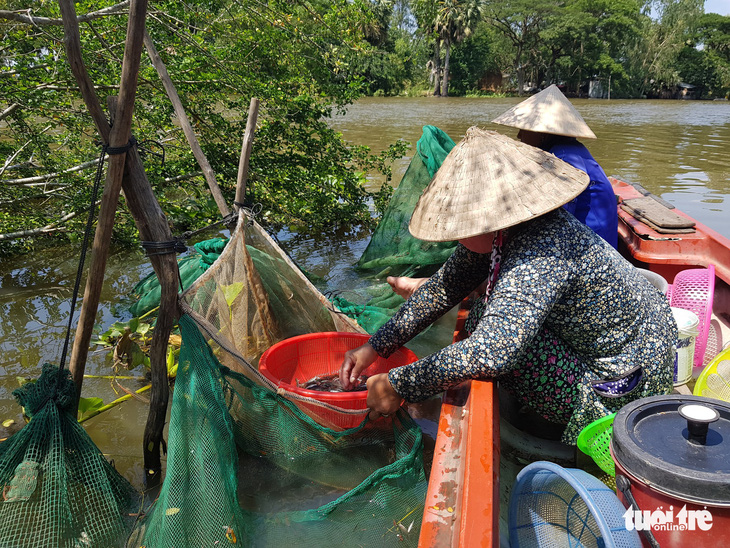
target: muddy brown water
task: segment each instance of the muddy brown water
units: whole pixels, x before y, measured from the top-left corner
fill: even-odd
[[[585,143],[608,174],[640,185],[674,204],[700,222],[730,238],[730,106],[728,102],[588,100],[572,101],[599,138]],[[67,247],[1,261],[0,273],[0,421],[15,420],[15,425],[0,428],[0,439],[11,433],[23,421],[12,394],[20,377],[36,378],[44,361],[57,363],[61,354],[78,256],[78,247]],[[469,126],[476,125],[515,136],[517,131],[491,124],[490,120],[519,101],[515,98],[366,98],[351,106],[347,115],[335,118],[330,122],[350,142],[367,145],[378,152],[399,138],[411,142],[411,152],[395,163],[393,183],[397,185],[409,163],[423,125],[436,125],[458,142]],[[277,237],[299,265],[322,278],[325,285],[335,290],[366,285],[351,268],[364,250],[370,234],[365,230],[344,229],[317,237],[280,232]],[[130,401],[85,423],[91,438],[135,486],[141,489],[144,475],[141,460],[142,435],[148,410],[142,402]],[[134,250],[115,250],[110,258],[98,319],[99,328],[104,331],[114,322],[130,319],[128,295],[136,283],[152,270],[141,252]],[[446,317],[436,335],[418,344],[414,350],[420,356],[449,342],[454,319]],[[120,396],[106,379],[86,379],[83,396],[98,396],[108,402]],[[98,375],[110,373],[110,361],[105,351],[91,353],[86,373]],[[428,418],[430,411],[422,422],[428,438],[435,433],[435,425]],[[384,181],[375,177],[368,180],[369,188],[377,189]],[[144,384],[136,381],[126,381],[127,388],[136,389]]]

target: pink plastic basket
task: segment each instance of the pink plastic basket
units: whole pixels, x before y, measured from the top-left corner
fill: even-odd
[[[710,264],[707,268],[689,269],[678,272],[668,294],[671,306],[688,310],[696,314],[699,320],[698,329],[699,333],[695,340],[694,367],[702,367],[710,329],[713,301],[714,297],[715,271],[714,265]]]

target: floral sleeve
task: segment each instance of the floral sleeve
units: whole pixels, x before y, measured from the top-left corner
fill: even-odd
[[[387,357],[456,305],[480,284],[487,275],[490,259],[490,254],[477,254],[459,244],[455,251],[442,267],[405,302],[394,316],[370,338],[370,343],[379,355]]]
[[[551,256],[548,251],[519,259],[507,258],[494,291],[476,330],[470,337],[411,364],[391,370],[388,378],[396,391],[408,401],[415,402],[423,400],[465,380],[477,378],[493,378],[513,365],[535,337],[553,307],[570,283],[574,270],[570,263]]]

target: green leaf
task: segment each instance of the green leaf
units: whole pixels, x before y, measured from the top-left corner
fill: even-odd
[[[102,399],[97,397],[92,397],[90,398],[80,398],[78,408],[79,418],[82,418],[84,415],[97,410],[103,407],[104,403]]]
[[[178,364],[175,356],[175,352],[174,348],[170,347],[168,351],[167,358],[167,367],[168,377],[176,377],[178,366]]]
[[[224,286],[221,286],[227,305],[230,307],[233,302],[236,298],[241,292],[243,288],[243,282],[237,282],[232,284]]]

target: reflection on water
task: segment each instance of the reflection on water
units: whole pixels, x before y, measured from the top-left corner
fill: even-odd
[[[599,138],[585,143],[610,175],[640,184],[721,233],[730,237],[730,218],[727,214],[730,191],[730,102],[626,101],[581,100],[573,102]],[[22,424],[21,412],[11,393],[18,385],[16,377],[37,378],[43,361],[58,363],[63,345],[79,249],[71,247],[2,261],[0,274],[0,422],[12,418],[17,424],[6,428],[0,426],[0,439]],[[378,152],[399,138],[416,144],[424,124],[436,125],[458,141],[472,124],[516,136],[516,131],[489,122],[519,100],[515,99],[453,98],[367,98],[355,104],[345,118],[337,118],[331,122],[351,142],[367,145]],[[367,246],[370,234],[368,230],[342,229],[318,237],[297,235],[282,231],[276,235],[298,265],[320,278],[320,290],[340,293],[351,300],[378,281],[362,279],[352,267]],[[144,403],[132,400],[83,424],[101,450],[115,461],[117,468],[141,490],[142,484],[141,443],[148,410]],[[129,319],[127,296],[137,282],[152,270],[141,252],[124,250],[110,256],[97,323],[104,331],[114,322]],[[450,343],[454,316],[446,316],[437,329],[408,345],[420,356]],[[86,379],[83,396],[99,396],[107,403],[120,396],[105,379]],[[427,444],[435,434],[434,416],[439,409],[428,409],[428,403],[410,410],[425,431]],[[86,373],[108,374],[111,363],[104,351],[91,353]],[[398,183],[410,161],[410,155],[396,162],[394,182]],[[312,498],[326,500],[338,493],[324,487],[311,491]],[[137,390],[143,383],[125,380],[127,389]],[[382,182],[374,178],[370,183],[375,190]]]
[[[730,189],[730,101],[599,100],[584,99],[572,101],[599,139],[584,141],[608,175],[639,184],[677,206],[695,219],[730,238],[730,217],[726,213]],[[490,123],[493,119],[521,100],[517,98],[428,98],[366,98],[353,105],[346,116],[334,119],[332,124],[348,141],[369,146],[375,151],[381,151],[397,139],[404,139],[414,145],[420,137],[422,125],[436,125],[458,142],[470,126],[475,125],[516,137],[516,129]],[[393,179],[397,185],[411,160],[408,156],[397,163]],[[376,189],[383,180],[372,178],[371,185]]]
[[[19,387],[18,377],[36,380],[44,362],[59,364],[69,320],[70,303],[78,264],[79,247],[69,246],[60,250],[44,251],[4,260],[0,268],[0,384],[0,421],[13,420],[14,424],[0,427],[0,440],[16,431],[24,422],[21,411],[11,392]],[[131,401],[85,423],[85,427],[96,444],[137,487],[141,488],[144,476],[141,455],[141,435],[146,424],[147,408],[142,402]],[[110,255],[96,323],[104,331],[114,322],[130,318],[127,296],[139,279],[151,270],[141,252],[125,250]],[[123,395],[112,387],[108,379],[90,378],[85,380],[83,397],[102,397],[106,404]],[[111,361],[104,350],[90,352],[85,372],[90,375],[110,375]],[[145,385],[141,381],[121,381],[127,389],[136,390]],[[75,313],[77,321],[80,308],[81,296]],[[71,335],[73,339],[76,325],[74,321]],[[84,280],[80,288],[83,296]]]

